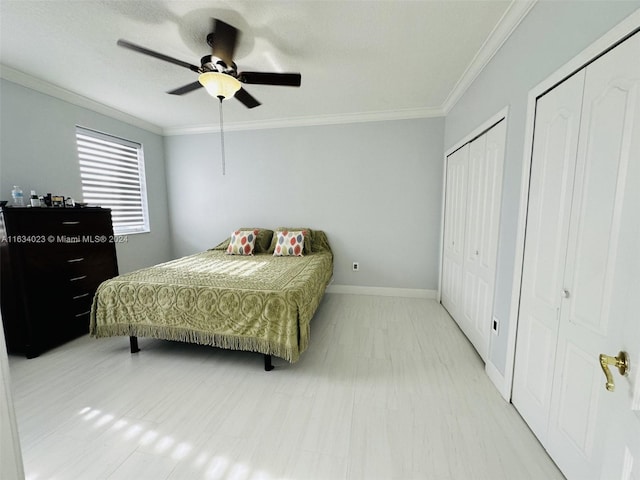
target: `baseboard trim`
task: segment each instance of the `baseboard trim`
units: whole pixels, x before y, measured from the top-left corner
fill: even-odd
[[[436,299],[437,295],[437,290],[417,289],[379,287],[354,286],[348,285],[330,285],[326,289],[327,293],[364,295],[383,296],[411,298]]]
[[[504,375],[499,372],[493,363],[487,361],[485,365],[485,371],[489,378],[505,401],[510,402],[511,396],[511,386],[509,382],[506,382]]]

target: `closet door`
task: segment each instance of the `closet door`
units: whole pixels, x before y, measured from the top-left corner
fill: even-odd
[[[569,224],[584,82],[585,74],[582,70],[537,100],[535,130],[531,166],[527,223],[523,267],[512,401],[538,438],[544,443],[547,435],[548,420],[555,363],[556,344],[559,325],[559,316]]]
[[[441,291],[442,303],[486,362],[488,351],[493,304],[503,165],[507,122],[503,119],[488,130],[447,157],[447,179],[446,183],[442,286]]]
[[[537,107],[517,344],[513,402],[567,478],[591,479],[637,478],[640,468],[640,332],[637,319],[640,297],[640,214],[640,67],[640,34],[636,34],[592,63],[539,100]],[[601,353],[616,357],[620,351],[627,351],[630,359],[630,371],[624,376],[610,366],[616,391],[605,391],[605,376],[598,359]]]
[[[462,309],[463,289],[463,258],[467,202],[467,174],[469,150],[470,145],[466,144],[455,152],[447,157],[444,234],[442,287],[441,288],[441,300],[443,305],[454,318],[460,317]]]
[[[503,120],[470,144],[468,202],[464,254],[464,274],[463,285],[464,297],[462,317],[460,319],[461,327],[482,358],[486,361],[490,337],[490,329],[492,318],[498,236],[503,164],[506,129],[506,121]]]
[[[556,462],[570,479],[621,478],[622,464],[617,475],[611,471],[601,471],[605,446],[616,444],[620,456],[627,451],[629,461],[639,473],[640,452],[637,447],[640,430],[640,388],[637,370],[640,366],[640,339],[637,335],[638,311],[631,308],[640,296],[638,287],[640,232],[640,179],[638,167],[640,163],[640,33],[636,35],[586,67],[582,115],[564,281],[556,359],[557,374],[553,381],[549,429],[548,449],[557,458]],[[616,390],[609,393],[605,388],[605,377],[599,363],[599,354],[617,355],[622,349],[631,355],[631,376],[622,376],[611,366]],[[626,436],[636,438],[635,447],[622,441]]]

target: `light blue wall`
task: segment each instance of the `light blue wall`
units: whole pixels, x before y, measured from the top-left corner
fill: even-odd
[[[119,269],[122,273],[168,260],[171,254],[163,140],[161,136],[28,88],[0,79],[0,199],[10,200],[12,185],[20,185],[26,196],[32,188],[40,194],[50,192],[81,199],[81,185],[75,137],[75,125],[79,125],[125,138],[143,144],[151,233],[128,235],[128,242],[117,245]]]
[[[490,360],[502,374],[505,370],[508,331],[515,319],[509,317],[511,302],[521,181],[528,91],[561,67],[640,6],[640,1],[608,1],[539,1],[447,116],[445,132],[445,150],[451,147],[497,111],[506,106],[510,106],[509,115],[504,176],[494,315],[502,322],[499,337],[494,337],[489,355]]]
[[[174,255],[181,256],[214,246],[239,227],[305,226],[326,231],[335,254],[334,283],[338,285],[370,286],[436,290],[437,286],[442,187],[444,118],[424,119],[276,129],[225,132],[227,176],[221,174],[220,138],[218,134],[171,136],[166,138],[167,173],[171,212]],[[354,273],[351,268],[353,260],[360,262],[360,272]]]

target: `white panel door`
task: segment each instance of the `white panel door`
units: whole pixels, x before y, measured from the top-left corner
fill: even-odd
[[[605,378],[598,361],[599,353],[614,355],[625,348],[632,356],[632,372],[639,367],[640,337],[636,337],[640,313],[637,309],[640,292],[638,281],[640,212],[640,33],[631,38],[588,66],[586,70],[582,118],[576,167],[574,192],[563,289],[567,292],[562,299],[556,358],[556,375],[553,383],[547,449],[568,478],[585,479],[622,478],[623,466],[615,473],[602,471],[605,447],[610,442],[616,444],[636,470],[640,457],[637,447],[640,430],[637,405],[633,407],[633,395],[638,395],[638,385],[614,372],[619,391],[612,393],[605,390]],[[624,438],[635,439],[635,444],[624,442]]]
[[[559,316],[569,225],[585,72],[581,71],[565,81],[537,101],[535,131],[532,154],[527,221],[514,375],[512,401],[538,438],[544,443],[546,439],[555,361],[556,346],[559,324]]]
[[[441,300],[443,305],[454,318],[458,318],[462,310],[461,306],[463,295],[463,256],[465,237],[465,229],[467,202],[467,176],[469,149],[468,143],[447,157],[444,234],[442,283],[441,292]]]
[[[468,168],[468,200],[464,255],[464,267],[463,288],[464,296],[462,317],[458,319],[461,327],[482,358],[486,361],[489,345],[493,306],[493,299],[499,226],[500,203],[502,188],[502,177],[506,131],[506,121],[502,120],[470,144]]]

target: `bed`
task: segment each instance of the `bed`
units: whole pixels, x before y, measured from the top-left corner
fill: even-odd
[[[278,240],[288,229],[280,228],[274,231],[258,228],[252,255],[228,253],[233,236],[213,249],[115,277],[102,283],[94,296],[90,319],[90,335],[94,337],[129,336],[132,353],[138,351],[137,337],[147,337],[208,345],[229,349],[257,352],[264,354],[266,371],[272,369],[271,356],[277,356],[294,364],[309,345],[310,323],[333,273],[333,255],[325,233],[319,230],[301,229],[305,234],[303,250],[291,256],[274,256],[274,250],[279,250]]]

